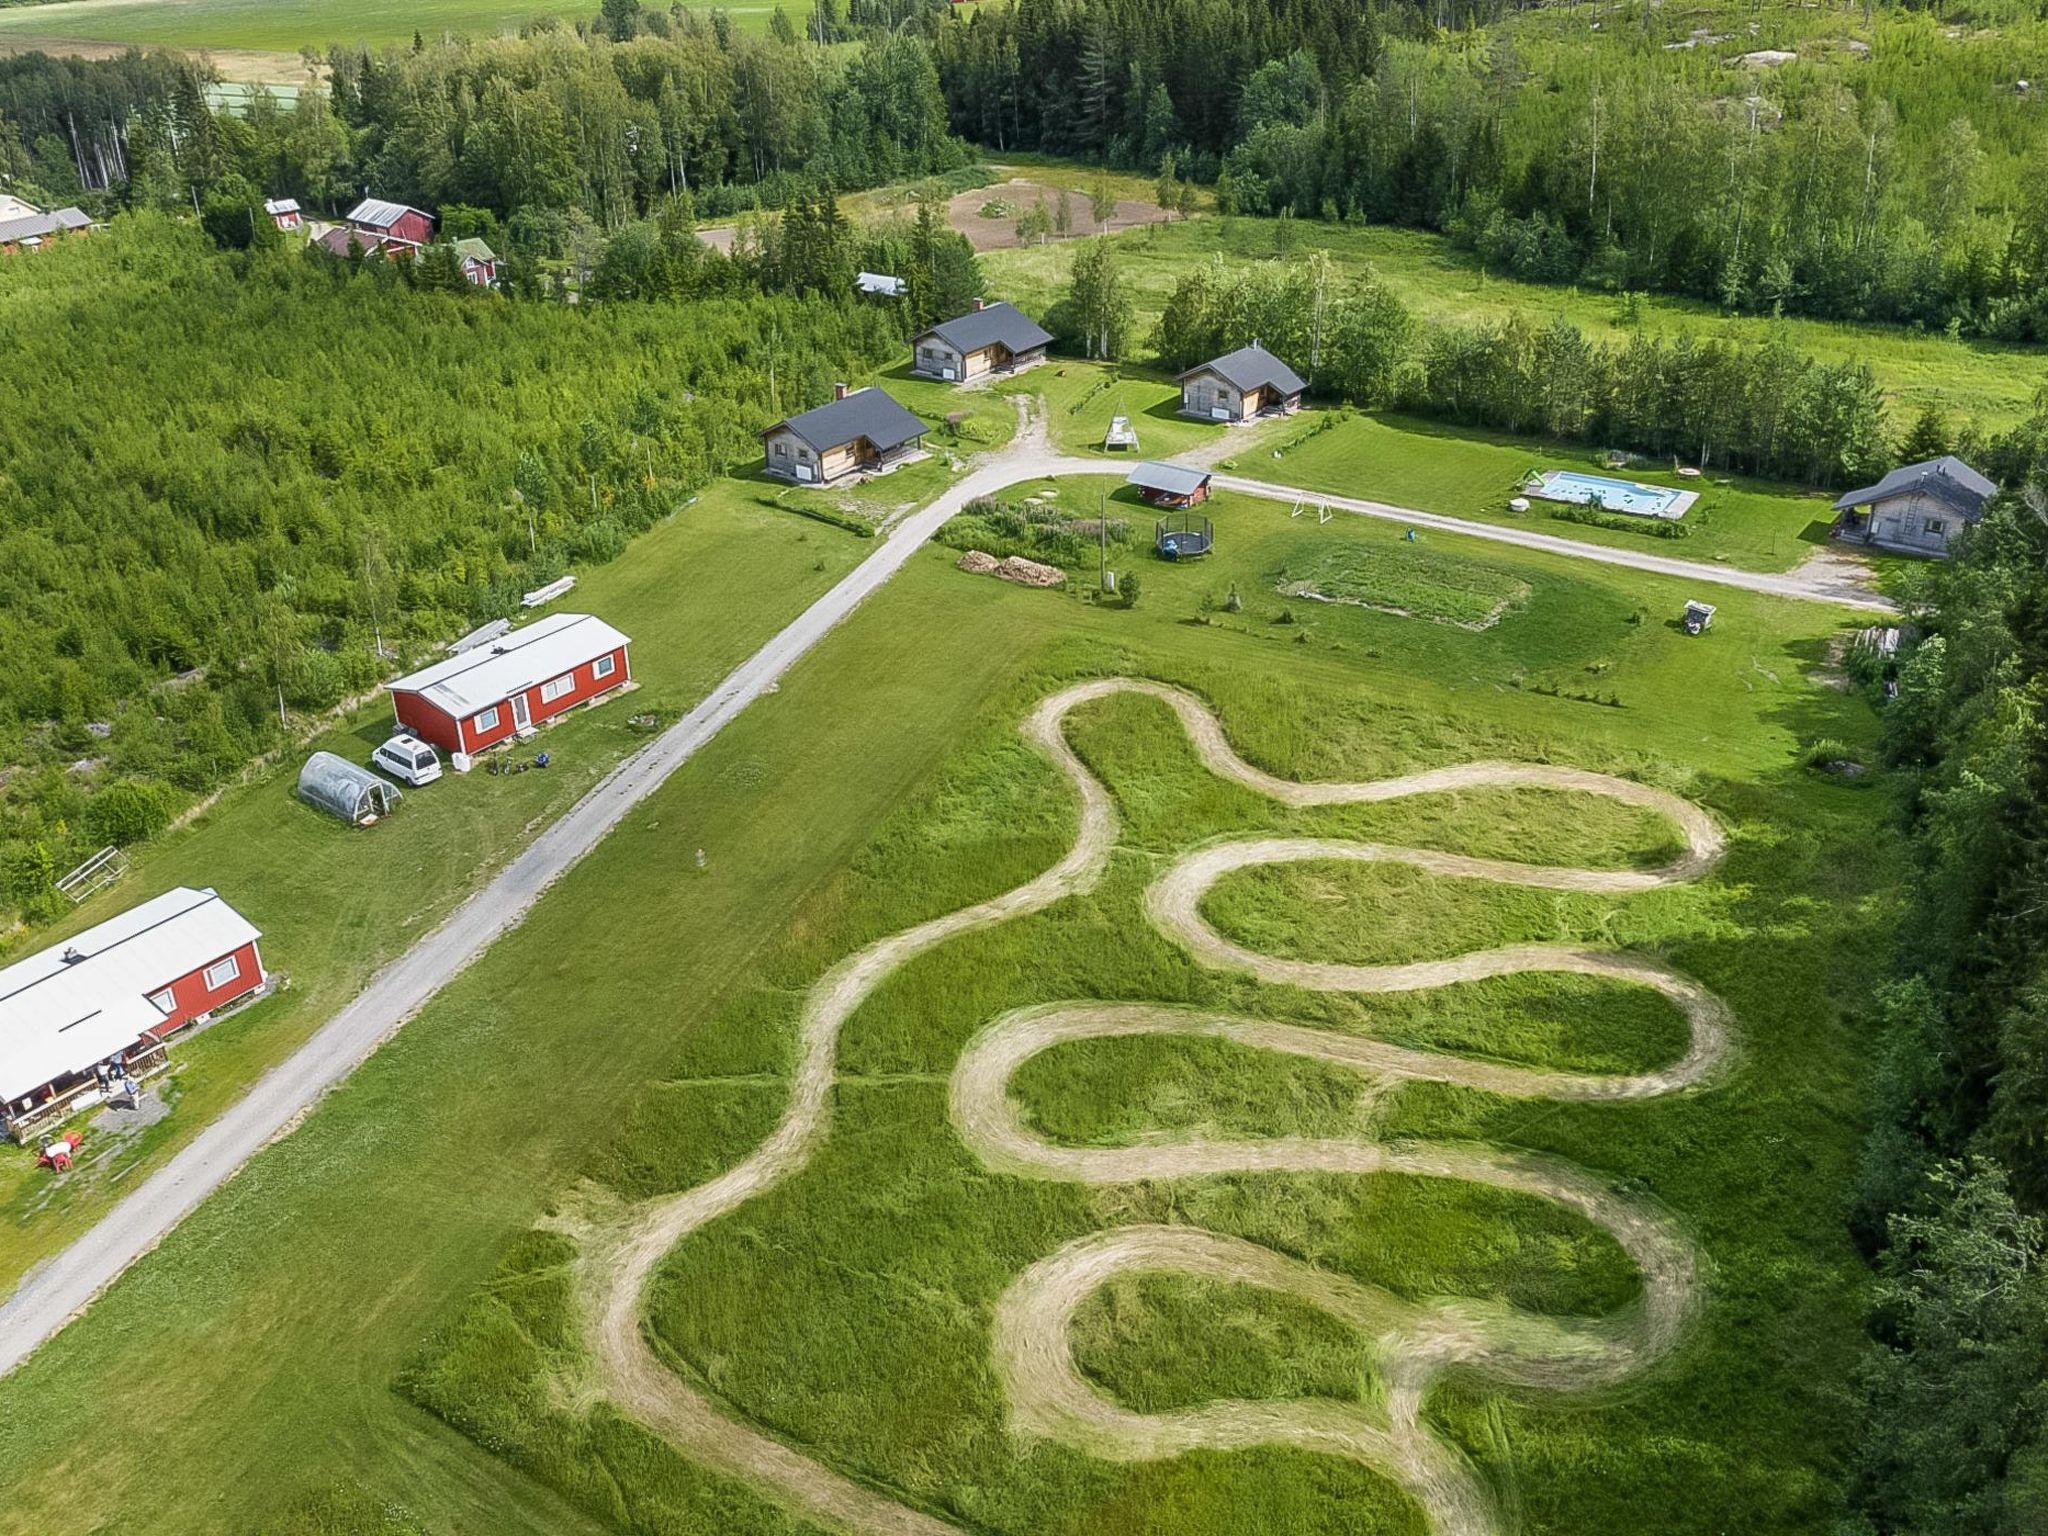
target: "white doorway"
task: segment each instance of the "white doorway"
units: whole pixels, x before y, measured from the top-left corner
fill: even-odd
[[[526,696],[523,692],[513,696],[510,702],[512,718],[516,731],[523,732],[530,728],[530,713]]]

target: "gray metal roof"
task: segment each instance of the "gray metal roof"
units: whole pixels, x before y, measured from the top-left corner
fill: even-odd
[[[786,419],[765,431],[762,435],[786,428],[819,453],[865,437],[877,451],[885,452],[921,436],[928,429],[923,421],[879,387],[869,387]]]
[[[1306,387],[1305,382],[1286,364],[1255,340],[1251,344],[1185,371],[1178,377],[1182,379],[1204,370],[1215,372],[1241,392],[1270,386],[1284,395],[1301,393]]]
[[[902,297],[907,291],[907,281],[901,277],[862,270],[856,274],[855,289],[861,293],[894,297]]]
[[[1985,503],[1997,492],[1996,484],[1954,455],[1946,456],[1896,468],[1874,485],[1847,493],[1835,502],[1835,510],[1846,510],[1921,491],[1952,509],[1966,520],[1973,521],[1980,517]]]
[[[289,213],[297,213],[301,211],[299,203],[294,199],[284,198],[282,199],[267,199],[264,204],[264,208],[267,213],[274,215]]]
[[[1210,472],[1163,461],[1143,461],[1133,467],[1127,476],[1126,484],[1139,488],[1177,496],[1192,495],[1211,480]]]
[[[55,233],[71,231],[89,227],[92,220],[76,207],[66,207],[51,211],[0,221],[0,243],[42,237]]]
[[[394,226],[406,213],[418,213],[432,222],[433,216],[405,204],[377,199],[365,198],[354,207],[346,217],[347,223],[363,225],[378,230],[386,230]]]
[[[967,354],[998,343],[1014,354],[1049,345],[1052,335],[1008,302],[998,301],[934,326],[914,338],[914,342],[928,335],[935,335],[958,351]]]

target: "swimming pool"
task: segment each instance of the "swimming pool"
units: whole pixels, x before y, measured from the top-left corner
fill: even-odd
[[[1572,471],[1549,471],[1539,476],[1530,493],[1549,500],[1586,505],[1599,505],[1607,511],[1673,520],[1681,517],[1697,499],[1696,492],[1626,481]]]

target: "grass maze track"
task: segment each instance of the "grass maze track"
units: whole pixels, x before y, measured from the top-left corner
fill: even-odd
[[[1614,1076],[1511,1067],[1269,1021],[1163,1006],[1070,1002],[1019,1009],[992,1022],[962,1052],[949,1084],[949,1114],[964,1143],[992,1169],[1015,1176],[1111,1184],[1259,1170],[1367,1175],[1384,1172],[1469,1181],[1559,1202],[1608,1232],[1630,1256],[1643,1278],[1642,1301],[1609,1318],[1560,1320],[1480,1300],[1410,1302],[1240,1240],[1188,1226],[1130,1225],[1080,1237],[1027,1269],[998,1302],[993,1345],[1014,1428],[1112,1459],[1156,1459],[1194,1450],[1281,1444],[1348,1457],[1385,1472],[1416,1498],[1441,1536],[1487,1536],[1498,1522],[1479,1476],[1422,1421],[1429,1384],[1451,1366],[1472,1367],[1502,1382],[1561,1391],[1607,1386],[1670,1349],[1698,1300],[1698,1261],[1690,1243],[1665,1214],[1565,1162],[1466,1144],[1282,1137],[1260,1140],[1189,1139],[1130,1148],[1064,1148],[1028,1129],[1007,1092],[1014,1073],[1035,1054],[1069,1041],[1153,1033],[1205,1035],[1339,1065],[1381,1082],[1436,1080],[1528,1099],[1624,1100],[1684,1091],[1710,1080],[1732,1049],[1725,1009],[1695,983],[1652,958],[1578,946],[1518,944],[1405,965],[1332,965],[1258,955],[1219,935],[1200,912],[1203,896],[1230,870],[1306,859],[1394,862],[1453,877],[1566,891],[1625,893],[1696,879],[1721,856],[1721,832],[1697,805],[1629,780],[1551,765],[1482,762],[1365,783],[1301,783],[1274,778],[1237,757],[1213,714],[1190,694],[1150,681],[1112,677],[1067,688],[1041,701],[1022,731],[1071,781],[1082,803],[1078,835],[1059,863],[1015,889],[881,939],[833,967],[805,998],[791,1100],[776,1130],[743,1163],[685,1193],[648,1202],[586,1252],[583,1273],[588,1334],[609,1396],[693,1459],[749,1482],[814,1519],[862,1532],[933,1536],[956,1527],[844,1476],[736,1418],[661,1363],[642,1328],[643,1292],[660,1259],[685,1236],[798,1172],[827,1133],[840,1030],[877,986],[908,960],[958,934],[1035,912],[1097,881],[1117,840],[1113,799],[1065,741],[1064,722],[1078,705],[1121,692],[1151,696],[1173,708],[1207,769],[1292,805],[1358,804],[1468,787],[1543,787],[1599,795],[1663,814],[1682,831],[1686,850],[1660,871],[1624,871],[1533,865],[1348,840],[1259,838],[1218,843],[1181,856],[1145,892],[1147,919],[1206,965],[1248,972],[1260,980],[1330,991],[1398,993],[1507,974],[1562,971],[1651,988],[1673,1001],[1689,1025],[1690,1049],[1659,1071]],[[1070,1333],[1075,1311],[1109,1280],[1131,1273],[1172,1273],[1284,1291],[1344,1319],[1370,1338],[1388,1383],[1385,1404],[1220,1402],[1176,1413],[1136,1414],[1095,1391],[1075,1365]]]

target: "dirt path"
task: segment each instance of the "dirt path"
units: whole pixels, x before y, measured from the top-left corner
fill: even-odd
[[[1015,1070],[1039,1052],[1068,1041],[1145,1033],[1201,1034],[1334,1063],[1376,1079],[1452,1082],[1519,1097],[1600,1100],[1648,1097],[1697,1085],[1725,1060],[1730,1043],[1722,1008],[1693,983],[1649,958],[1560,946],[1516,946],[1411,966],[1327,967],[1257,955],[1224,941],[1199,914],[1201,897],[1227,870],[1292,859],[1393,859],[1444,874],[1555,889],[1627,892],[1694,878],[1720,856],[1721,833],[1699,807],[1644,785],[1576,769],[1487,762],[1361,784],[1303,784],[1277,779],[1238,758],[1214,716],[1193,696],[1157,683],[1115,677],[1077,685],[1046,698],[1023,723],[1023,735],[1070,780],[1081,803],[1077,835],[1064,859],[1024,886],[880,940],[835,967],[810,990],[800,1018],[798,1066],[783,1121],[745,1162],[695,1190],[643,1205],[586,1242],[581,1272],[588,1338],[608,1395],[695,1460],[741,1478],[810,1517],[853,1532],[938,1536],[955,1528],[846,1477],[735,1418],[662,1365],[643,1327],[643,1292],[658,1262],[683,1237],[799,1171],[828,1132],[839,1032],[875,988],[905,962],[956,935],[1041,909],[1099,879],[1117,835],[1114,802],[1065,741],[1064,721],[1076,706],[1117,693],[1138,692],[1171,705],[1209,769],[1295,805],[1359,803],[1480,786],[1567,788],[1658,810],[1682,828],[1688,851],[1661,872],[1558,869],[1379,845],[1315,839],[1253,839],[1201,849],[1177,862],[1147,891],[1147,916],[1206,963],[1298,985],[1360,991],[1406,990],[1484,976],[1548,970],[1594,974],[1662,990],[1689,1018],[1693,1043],[1684,1060],[1660,1071],[1618,1078],[1485,1063],[1269,1021],[1142,1004],[1069,1003],[1020,1010],[992,1023],[963,1052],[949,1084],[949,1113],[964,1142],[991,1168],[1011,1175],[1110,1184],[1242,1171],[1393,1172],[1477,1182],[1563,1203],[1614,1235],[1644,1277],[1642,1302],[1614,1319],[1552,1319],[1481,1301],[1410,1303],[1239,1240],[1191,1228],[1134,1225],[1081,1238],[1027,1270],[998,1303],[993,1346],[1016,1428],[1111,1459],[1154,1459],[1196,1450],[1282,1443],[1352,1457],[1390,1474],[1422,1504],[1443,1536],[1484,1536],[1497,1528],[1483,1483],[1421,1420],[1428,1385],[1450,1365],[1476,1366],[1502,1380],[1566,1391],[1617,1380],[1672,1345],[1695,1299],[1696,1265],[1690,1246],[1661,1213],[1569,1165],[1472,1146],[1285,1138],[1256,1141],[1191,1140],[1118,1149],[1057,1147],[1030,1131],[1007,1094]],[[1117,1274],[1168,1271],[1285,1290],[1347,1319],[1373,1339],[1388,1385],[1384,1404],[1222,1402],[1182,1413],[1138,1415],[1096,1392],[1074,1365],[1069,1335],[1075,1310]]]

